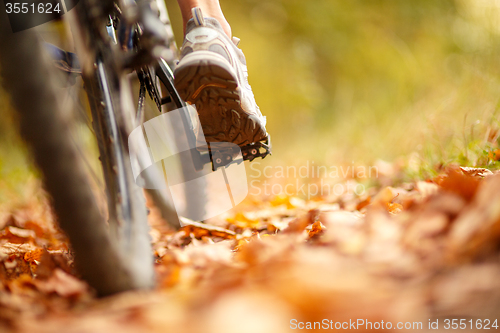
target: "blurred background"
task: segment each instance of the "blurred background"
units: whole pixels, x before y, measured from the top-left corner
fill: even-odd
[[[221,5],[236,37],[242,38],[241,46],[247,57],[249,76],[258,104],[268,120],[268,130],[273,140],[273,156],[264,160],[262,166],[300,164],[306,159],[330,166],[344,163],[369,164],[379,159],[390,161],[411,156],[423,168],[432,168],[436,165],[457,162],[463,165],[485,165],[495,167],[497,162],[487,156],[497,148],[500,83],[500,0],[420,0],[416,1],[382,0],[363,1],[327,0],[254,0],[222,1]],[[16,193],[33,174],[13,127],[13,117],[4,93],[0,91],[0,201],[8,199],[6,193]],[[181,16],[175,0],[166,0],[179,46],[182,42]]]
[[[500,91],[499,22],[500,1],[486,0],[427,0],[409,1],[387,0],[366,1],[318,0],[303,1],[293,0],[242,0],[220,2],[235,35],[243,40],[240,45],[246,55],[249,69],[249,79],[262,112],[267,115],[269,131],[273,138],[274,154],[267,162],[288,164],[305,158],[328,164],[336,164],[354,160],[356,164],[371,163],[376,159],[392,160],[415,151],[431,163],[461,159],[460,163],[474,163],[477,156],[466,157],[478,152],[476,145],[482,145],[488,130],[497,127]],[[166,0],[178,37],[182,36],[176,0]]]

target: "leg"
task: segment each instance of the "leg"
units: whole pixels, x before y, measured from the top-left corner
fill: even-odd
[[[207,17],[212,17],[216,19],[221,25],[225,33],[231,38],[231,28],[224,16],[221,9],[220,5],[219,0],[177,0],[182,14],[183,19],[184,33],[186,30],[186,25],[188,20],[192,18],[191,9],[195,7],[200,7],[203,13]]]

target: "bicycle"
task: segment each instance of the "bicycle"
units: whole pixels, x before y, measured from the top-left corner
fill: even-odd
[[[11,33],[3,10],[4,19],[0,20],[0,64],[5,87],[10,93],[13,104],[19,114],[21,134],[33,151],[35,162],[43,174],[45,187],[53,199],[53,204],[60,226],[68,236],[74,252],[77,269],[85,280],[102,296],[126,290],[154,287],[153,259],[148,235],[147,214],[142,189],[135,184],[126,138],[136,127],[144,122],[144,106],[147,92],[161,114],[164,108],[181,110],[179,124],[172,130],[184,132],[190,147],[196,147],[195,127],[182,100],[174,87],[172,70],[177,52],[167,12],[161,0],[155,2],[80,0],[77,4],[61,2],[65,8],[74,8],[63,17],[71,23],[71,28],[78,55],[50,46],[44,46],[51,52],[58,70],[71,77],[82,76],[92,116],[92,129],[97,140],[106,188],[109,231],[101,216],[77,150],[71,142],[71,134],[52,83],[54,74],[38,39],[30,32]],[[270,140],[235,149],[231,147],[209,147],[204,151],[191,148],[187,154],[180,154],[181,163],[193,166],[183,169],[186,179],[196,177],[189,172],[202,170],[205,164],[211,164],[214,171],[236,161],[237,150],[241,149],[241,160],[252,160],[258,157],[264,158],[271,153]],[[175,228],[180,228],[180,222],[168,193],[147,190],[166,221]],[[133,107],[128,73],[136,72],[140,84],[137,107]],[[196,209],[205,209],[200,203],[187,201]],[[29,100],[23,95],[27,87],[31,93]],[[190,197],[189,191],[196,190],[188,187],[185,194]]]

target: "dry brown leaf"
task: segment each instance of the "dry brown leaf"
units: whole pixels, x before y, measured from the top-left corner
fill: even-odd
[[[37,289],[47,294],[55,293],[63,297],[78,297],[88,293],[88,288],[85,283],[60,269],[56,268],[50,278],[46,280],[34,280],[34,284],[36,285]]]
[[[319,220],[323,223],[329,228],[331,226],[343,225],[350,226],[357,226],[361,225],[362,221],[361,219],[363,215],[357,212],[352,212],[341,210],[335,210],[333,211],[324,211],[320,212]]]
[[[247,216],[248,215],[243,212],[237,212],[234,217],[231,217],[226,219],[228,223],[233,224],[241,228],[256,228],[260,225],[262,224],[259,219],[251,218]]]
[[[44,249],[38,248],[38,249],[28,252],[27,251],[24,255],[24,260],[28,262],[40,261],[43,253],[44,253]]]
[[[313,239],[319,237],[326,229],[326,227],[318,220],[312,224],[308,235],[309,239]]]
[[[416,184],[416,188],[419,193],[420,193],[422,198],[424,199],[428,197],[437,193],[439,189],[439,187],[435,183],[420,181],[419,180]]]
[[[366,236],[362,228],[363,224],[362,215],[358,213],[339,210],[339,211],[322,212],[319,218],[320,220],[326,227],[318,241],[323,244],[335,246],[341,254],[355,255],[360,254],[366,243]]]
[[[27,252],[35,250],[36,248],[34,245],[30,244],[17,244],[8,242],[1,245],[0,246],[0,253],[7,254],[5,255],[18,254],[23,254]]]
[[[499,161],[500,159],[500,149],[496,149],[496,150],[488,152],[488,156],[490,160],[497,161]]]
[[[488,176],[493,175],[493,172],[487,169],[483,168],[464,167],[460,167],[460,170],[465,174],[469,176],[477,177],[481,177],[482,178]]]
[[[393,214],[395,214],[399,213],[403,210],[403,206],[401,204],[397,203],[387,203],[387,211]]]
[[[29,230],[33,230],[38,238],[43,238],[45,235],[46,231],[38,223],[31,221],[26,221],[23,226],[23,228]]]
[[[443,234],[449,222],[448,217],[444,214],[436,212],[430,212],[424,213],[419,215],[412,221],[405,234],[405,243],[411,243],[411,246],[418,247],[421,241],[425,238],[429,238],[438,236]]]
[[[372,203],[375,205],[380,205],[384,206],[391,202],[397,195],[396,191],[391,187],[385,187],[377,193],[377,195],[373,198]]]
[[[18,244],[28,243],[34,241],[36,237],[36,233],[32,230],[23,229],[11,226],[7,226],[0,234],[0,239],[4,239],[11,243]]]
[[[279,332],[289,330],[289,319],[342,321],[357,318],[374,321],[426,321],[435,314],[445,318],[457,313],[471,315],[466,311],[471,308],[479,318],[480,303],[488,297],[488,306],[497,304],[500,287],[494,282],[498,279],[498,245],[500,241],[500,180],[493,184],[494,176],[481,178],[482,173],[469,174],[457,168],[460,177],[444,176],[438,184],[418,182],[414,185],[368,189],[363,201],[352,193],[333,198],[317,198],[308,202],[292,197],[278,196],[270,203],[261,197],[236,208],[227,230],[225,217],[217,221],[217,226],[189,221],[179,232],[172,232],[157,224],[153,225],[152,238],[160,289],[150,293],[132,293],[105,300],[94,299],[89,307],[81,300],[89,291],[71,272],[72,258],[66,251],[53,252],[50,248],[67,248],[64,238],[44,220],[22,210],[15,215],[14,234],[21,238],[24,229],[35,233],[35,240],[16,244],[0,238],[0,332],[4,317],[10,316],[21,332],[54,331],[92,332],[101,331],[136,332],[167,330],[192,333],[244,331]],[[490,266],[460,270],[463,259]],[[393,185],[387,173],[382,184]],[[471,178],[478,190],[467,188]],[[71,303],[75,310],[62,305]]]
[[[282,333],[290,331],[287,325],[283,325],[284,322],[289,322],[294,315],[289,305],[267,291],[262,289],[258,290],[245,290],[229,291],[216,300],[212,306],[206,308],[197,324],[198,328],[198,332],[215,333],[232,333],[236,330],[241,333],[271,332],[276,333]]]
[[[220,237],[226,239],[231,239],[235,238],[235,232],[221,227],[216,226],[203,223],[196,222],[185,218],[181,218],[181,221],[184,225],[180,230],[184,231],[188,235],[192,234],[195,237],[199,239],[209,236],[216,237]]]
[[[421,205],[420,208],[426,211],[439,214],[443,213],[447,215],[450,219],[454,219],[464,208],[467,204],[466,200],[461,196],[453,192],[449,192],[441,191],[430,200]]]
[[[287,235],[281,233],[273,236],[260,238],[254,238],[249,241],[242,244],[235,256],[237,262],[241,262],[254,266],[252,265],[262,264],[273,260],[277,261],[284,260],[289,253],[294,244],[295,240]]]
[[[452,312],[459,313],[467,309],[469,313],[479,316],[492,317],[497,318],[498,308],[498,300],[500,296],[500,288],[498,284],[498,277],[500,274],[500,266],[489,263],[480,263],[459,267],[455,270],[447,272],[439,276],[432,289],[432,299],[433,307],[438,313],[443,312]]]
[[[308,212],[308,213],[301,216],[290,222],[287,228],[282,231],[285,233],[300,233],[305,230],[305,229],[308,225],[312,224],[318,220],[320,214],[319,210],[313,209]]]
[[[68,273],[73,273],[72,264],[72,259],[68,254],[61,251],[50,251],[50,252],[45,249],[43,249],[40,257],[40,261],[36,268],[37,279],[45,279],[50,277],[55,269],[60,269]]]
[[[287,209],[290,209],[304,207],[304,202],[303,200],[296,197],[291,197],[284,194],[280,195],[278,195],[273,198],[274,199],[270,201],[271,205],[276,207],[277,206],[285,205]]]
[[[289,224],[289,223],[294,219],[289,217],[287,218],[280,218],[276,216],[275,216],[270,218],[271,219],[267,222],[268,224],[268,231],[272,232],[273,233],[277,231],[281,231],[287,228]]]
[[[226,264],[230,264],[233,254],[232,250],[233,246],[233,241],[225,240],[220,242],[211,244],[199,243],[193,242],[181,250],[189,259],[189,263],[195,267],[205,267],[209,264],[215,263]]]
[[[8,259],[3,262],[3,265],[5,269],[7,279],[14,279],[18,277],[23,274],[31,276],[32,272],[31,271],[31,267],[29,263],[25,261],[22,254],[11,254]]]
[[[500,175],[496,175],[487,178],[482,182],[472,203],[459,215],[454,223],[450,232],[449,243],[449,254],[455,259],[469,259],[477,256],[486,254],[497,249],[500,238],[500,197]]]
[[[367,198],[357,204],[356,209],[357,211],[361,210],[367,206],[371,203],[371,198],[369,195]]]
[[[476,177],[465,174],[459,169],[455,168],[451,168],[448,172],[448,176],[446,177],[439,183],[440,187],[446,191],[452,192],[458,194],[468,201],[470,201],[474,196],[479,185],[480,179]]]
[[[407,192],[403,190],[402,191],[391,187],[385,187],[374,197],[370,206],[375,207],[382,207],[389,212],[394,214],[403,211],[403,206],[399,203],[393,200],[397,199],[401,194]]]

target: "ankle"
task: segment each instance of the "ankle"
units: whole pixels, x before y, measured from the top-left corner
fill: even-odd
[[[226,34],[231,40],[232,37],[232,32],[231,28],[229,24],[225,19],[224,17],[214,17],[218,22],[220,23],[222,28]],[[206,16],[209,17],[213,17],[208,15]]]
[[[218,21],[226,35],[230,38],[232,37],[232,31],[230,26],[223,16],[217,15],[213,15],[207,14],[202,10],[204,17],[208,17],[216,19]],[[191,18],[192,20],[192,16],[186,16],[188,17],[183,17],[184,25],[184,34],[186,33],[186,29],[187,23]]]
[[[231,28],[229,24],[225,18],[220,7],[218,0],[178,0],[180,7],[182,15],[184,26],[184,34],[186,31],[186,27],[187,23],[192,17],[191,9],[196,7],[200,7],[204,17],[210,17],[216,19],[220,24],[223,30],[230,39],[232,37],[232,33]]]

